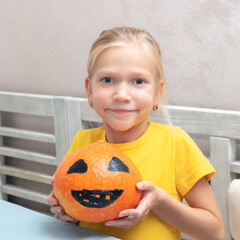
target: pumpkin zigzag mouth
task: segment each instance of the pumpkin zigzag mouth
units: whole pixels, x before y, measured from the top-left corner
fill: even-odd
[[[115,201],[121,196],[124,191],[124,190],[119,189],[109,190],[89,190],[83,189],[83,190],[76,191],[78,190],[71,190],[71,193],[75,200],[79,202],[82,205],[86,207],[93,208],[103,208],[111,204]]]

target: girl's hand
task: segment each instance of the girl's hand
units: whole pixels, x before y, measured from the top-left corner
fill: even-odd
[[[55,217],[63,221],[66,221],[74,223],[78,223],[79,221],[77,219],[73,218],[65,213],[64,210],[59,204],[57,200],[54,195],[53,191],[51,191],[51,192],[47,198],[47,203],[52,206],[51,207],[50,210],[53,215],[54,213],[54,217]],[[54,178],[54,177],[52,177],[51,181],[53,184]]]
[[[154,203],[156,203],[156,201],[158,194],[158,188],[153,183],[145,181],[136,184],[137,189],[143,191],[143,196],[138,205],[136,209],[130,209],[124,210],[119,213],[119,218],[121,219],[112,220],[105,223],[105,226],[117,227],[122,228],[128,229],[133,226],[140,221],[143,220],[150,210],[154,207]]]

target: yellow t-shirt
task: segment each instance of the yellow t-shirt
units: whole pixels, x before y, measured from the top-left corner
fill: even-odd
[[[142,177],[143,181],[149,181],[168,192],[173,197],[181,202],[184,196],[194,185],[199,179],[205,176],[208,181],[215,173],[215,170],[207,160],[189,135],[180,128],[163,125],[150,122],[147,131],[138,139],[132,142],[121,144],[111,144],[130,158],[138,168]],[[174,240],[181,239],[180,231],[164,222],[152,212],[150,211],[144,219],[129,229],[123,229],[104,226],[104,223],[90,223],[80,222],[80,226],[89,228],[99,232],[125,240],[153,240],[157,239],[166,240]],[[78,131],[68,152],[69,153],[99,140],[105,140],[105,131],[103,127],[98,128]]]

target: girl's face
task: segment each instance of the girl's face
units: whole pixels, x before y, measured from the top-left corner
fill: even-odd
[[[94,108],[103,121],[108,141],[113,142],[126,142],[126,140],[120,140],[124,135],[129,142],[138,139],[146,130],[148,125],[148,117],[152,110],[153,105],[158,103],[163,84],[160,80],[158,86],[155,77],[155,69],[151,54],[146,52],[140,47],[136,45],[130,45],[132,46],[120,47],[111,47],[100,53],[93,67],[91,80],[87,77],[85,83],[89,101],[93,103]],[[120,141],[114,140],[114,136],[118,136]]]

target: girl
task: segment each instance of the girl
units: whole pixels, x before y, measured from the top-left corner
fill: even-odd
[[[130,27],[116,27],[102,32],[92,47],[88,62],[88,77],[84,80],[90,106],[94,108],[103,121],[103,126],[99,128],[78,131],[68,153],[100,140],[108,141],[134,161],[142,176],[144,182],[140,182],[135,186],[143,192],[143,197],[136,209],[128,209],[120,212],[119,219],[97,224],[91,224],[80,221],[79,226],[87,227],[105,234],[128,240],[154,239],[172,240],[181,239],[180,230],[197,239],[224,239],[224,225],[214,197],[207,181],[214,175],[215,171],[190,137],[180,128],[148,122],[148,117],[152,110],[156,110],[161,101],[166,85],[161,62],[160,51],[158,45],[148,32]],[[75,222],[76,220],[65,214],[52,192],[47,199],[52,206],[50,211],[62,220]],[[189,206],[182,203],[184,197]]]

